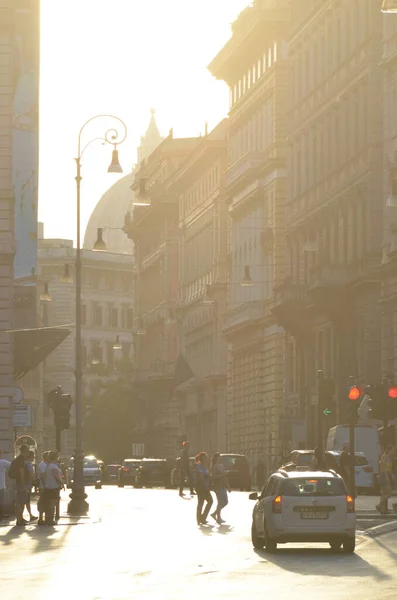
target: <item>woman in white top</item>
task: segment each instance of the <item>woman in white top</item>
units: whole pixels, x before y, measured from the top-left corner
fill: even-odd
[[[44,478],[45,504],[45,525],[55,525],[55,515],[54,515],[57,504],[59,500],[59,496],[60,490],[65,488],[62,481],[62,473],[57,463],[59,459],[59,453],[56,451],[51,451],[49,455],[49,459]]]

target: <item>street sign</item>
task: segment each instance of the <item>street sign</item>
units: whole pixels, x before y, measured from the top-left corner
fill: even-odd
[[[13,420],[13,428],[29,427],[33,426],[32,425],[32,410],[30,405],[25,405],[20,404],[14,405]]]
[[[145,444],[141,443],[133,443],[132,446],[132,453],[133,457],[144,457],[145,451]]]

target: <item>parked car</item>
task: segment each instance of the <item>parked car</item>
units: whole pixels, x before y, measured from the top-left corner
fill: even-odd
[[[118,473],[120,468],[120,464],[111,464],[106,466],[105,473],[105,482],[108,484],[117,484],[118,482]]]
[[[265,548],[270,552],[277,551],[277,544],[293,542],[320,542],[329,543],[332,551],[339,551],[342,544],[344,553],[353,553],[355,549],[356,518],[354,500],[348,493],[343,479],[334,472],[303,472],[297,471],[289,472],[284,471],[274,473],[269,479],[262,493],[250,493],[249,498],[256,501],[253,511],[251,536],[254,548]]]
[[[143,458],[136,470],[135,483],[135,487],[140,488],[145,487],[147,488],[157,486],[163,486],[169,489],[170,485],[170,471],[166,459],[161,459]]]
[[[251,491],[251,480],[248,463],[244,455],[240,454],[221,454],[221,462],[225,467],[229,483],[232,488],[236,488],[242,491]]]
[[[119,487],[123,487],[126,485],[136,486],[136,480],[137,470],[141,462],[141,459],[125,459],[121,465],[118,470],[118,478],[117,482]]]
[[[279,468],[286,471],[305,470],[310,470],[311,466],[314,456],[314,450],[293,450]]]
[[[93,456],[84,457],[83,467],[84,485],[87,486],[95,486],[95,489],[102,489],[102,473],[99,462],[97,458]],[[72,458],[70,463],[66,471],[67,488],[72,488],[74,473],[74,459]]]

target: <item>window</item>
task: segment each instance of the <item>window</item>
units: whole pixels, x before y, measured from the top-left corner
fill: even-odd
[[[94,341],[93,343],[92,341],[92,350],[91,361],[93,364],[98,363],[102,363],[103,357],[103,353],[98,341]]]
[[[282,495],[295,497],[316,496],[344,496],[346,493],[344,484],[342,480],[337,478],[327,478],[323,477],[313,478],[308,478],[301,477],[294,479],[283,480],[280,491]]]
[[[109,367],[113,367],[114,363],[114,357],[113,342],[107,342],[107,363]]]
[[[128,310],[127,308],[126,323],[126,328],[128,329],[132,329],[133,325],[133,310],[134,309],[130,308]]]
[[[117,308],[111,307],[109,309],[109,313],[108,322],[110,327],[117,327],[118,325],[118,312]]]
[[[94,305],[93,316],[93,324],[96,326],[101,326],[102,324],[102,308],[100,305],[96,304]]]

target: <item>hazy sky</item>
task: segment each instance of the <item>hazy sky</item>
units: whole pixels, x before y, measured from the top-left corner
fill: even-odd
[[[149,122],[151,106],[155,108],[158,125],[162,135],[167,135],[172,126],[175,136],[193,136],[203,132],[206,119],[211,129],[227,114],[229,99],[226,85],[213,79],[205,68],[230,36],[230,24],[242,9],[251,3],[247,0],[42,0],[41,57],[41,140],[39,218],[45,222],[45,237],[75,237],[75,163],[78,131],[87,119],[99,113],[109,112],[122,118],[128,126],[128,139],[119,149],[120,161],[126,174],[136,160],[136,147]],[[88,149],[83,161],[82,204],[82,220],[84,227],[100,195],[119,177],[106,172],[111,156],[111,147],[95,143]],[[85,141],[104,134],[108,122],[97,120],[86,131]]]

